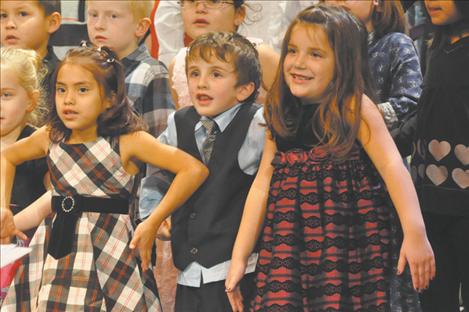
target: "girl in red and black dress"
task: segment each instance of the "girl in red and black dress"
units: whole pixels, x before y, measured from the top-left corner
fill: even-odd
[[[366,36],[363,25],[342,8],[316,5],[302,11],[290,26],[285,36],[282,50],[279,75],[268,97],[265,115],[269,133],[259,171],[249,193],[233,253],[230,272],[226,282],[226,290],[235,311],[240,309],[240,296],[238,284],[244,273],[247,258],[262,230],[257,271],[257,293],[252,306],[254,311],[398,311],[419,311],[418,299],[412,287],[418,290],[425,288],[435,273],[433,253],[427,238],[415,189],[378,109],[365,94],[368,85]],[[402,226],[403,238],[401,246],[396,244],[398,219]],[[412,279],[403,270],[408,262]]]

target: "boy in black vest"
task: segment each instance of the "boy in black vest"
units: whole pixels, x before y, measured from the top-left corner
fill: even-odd
[[[190,93],[194,106],[184,108],[171,115],[168,120],[168,127],[159,137],[161,142],[178,147],[205,162],[210,172],[208,179],[194,195],[172,215],[171,239],[174,262],[179,271],[175,311],[198,311],[209,312],[232,311],[225,290],[224,284],[230,263],[231,253],[240,223],[246,197],[258,168],[264,144],[265,132],[263,110],[254,103],[260,83],[261,74],[257,51],[247,39],[235,33],[209,33],[198,38],[191,44],[186,57],[186,71]],[[246,308],[251,298],[253,284],[253,272],[256,264],[257,253],[250,256],[245,278],[241,283],[241,292]],[[159,198],[156,189],[151,187],[151,177],[143,187],[141,196],[148,198]]]

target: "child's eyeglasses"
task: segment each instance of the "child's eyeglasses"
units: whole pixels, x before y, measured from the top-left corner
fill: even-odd
[[[182,0],[178,2],[182,9],[183,8],[192,8],[196,7],[198,3],[203,3],[206,9],[218,9],[220,10],[223,9],[229,5],[231,5],[235,3],[233,1],[215,0]]]

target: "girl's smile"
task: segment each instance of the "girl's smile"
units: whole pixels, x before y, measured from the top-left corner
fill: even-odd
[[[288,50],[283,64],[286,84],[288,85],[293,95],[299,98],[304,102],[317,102],[323,99],[326,91],[334,76],[335,64],[333,51],[329,44],[328,38],[322,27],[318,26],[306,26],[301,24],[294,27],[288,46]]]
[[[298,74],[292,73],[291,74],[291,75],[295,83],[300,83],[300,84],[310,80],[314,78]]]

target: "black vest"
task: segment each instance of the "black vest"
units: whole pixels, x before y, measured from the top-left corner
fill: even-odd
[[[217,135],[208,167],[210,173],[207,179],[197,192],[181,207],[173,213],[171,236],[173,258],[175,265],[179,270],[183,270],[191,263],[195,261],[207,268],[230,259],[234,243],[239,227],[246,198],[255,175],[247,175],[240,169],[238,161],[238,153],[245,139],[251,122],[259,106],[248,104],[243,104],[239,111],[224,131]],[[188,107],[180,110],[175,113],[178,147],[201,161],[201,156],[196,143],[194,132],[195,126],[201,118],[193,107]]]

